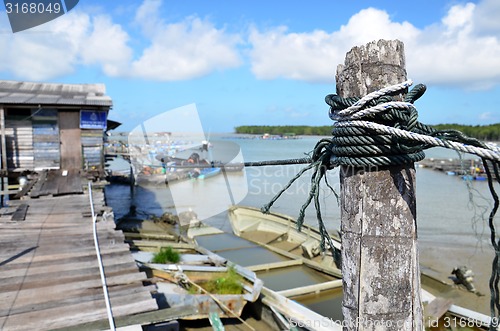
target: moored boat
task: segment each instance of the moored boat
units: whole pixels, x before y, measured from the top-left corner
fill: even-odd
[[[257,208],[242,206],[232,206],[228,212],[231,226],[235,235],[260,245],[277,253],[291,258],[295,257],[302,260],[304,264],[340,278],[340,271],[334,263],[331,254],[326,261],[324,256],[313,254],[306,247],[312,248],[312,252],[316,252],[315,248],[319,249],[320,239],[319,231],[313,227],[304,225],[303,232],[297,231],[295,220],[291,217],[277,213],[264,214]],[[421,275],[422,286],[421,290],[424,305],[427,330],[442,330],[443,323],[456,326],[466,325],[471,330],[487,330],[490,317],[483,314],[454,304],[452,300],[446,297],[455,298],[459,296],[467,297],[475,294],[462,291],[422,270]],[[309,288],[307,287],[282,291],[283,295],[293,299],[310,291],[318,291],[322,284],[318,284]],[[336,249],[341,249],[340,238],[331,235]],[[260,268],[250,267],[250,269],[257,272]],[[310,264],[311,261],[316,261],[318,265]],[[328,287],[336,281],[330,281]],[[273,266],[262,266],[267,269]],[[420,266],[424,270],[430,269]],[[310,242],[314,240],[314,245]],[[316,268],[321,265],[321,269]]]
[[[321,235],[318,229],[310,226],[306,224],[302,225],[302,230],[298,232],[296,220],[286,215],[275,213],[264,214],[258,209],[253,207],[239,206],[231,206],[228,211],[230,222],[234,233],[238,236],[254,242],[283,250],[295,255],[301,256],[308,260],[313,261],[333,270],[337,272],[340,265],[340,256],[341,242],[338,236],[331,235],[333,247],[331,250],[328,244],[324,252],[321,251]]]
[[[144,268],[149,269],[153,276],[157,278],[156,284],[158,293],[163,296],[166,303],[170,308],[176,307],[191,306],[197,307],[197,313],[185,317],[185,319],[195,319],[208,318],[210,314],[216,312],[220,317],[231,318],[240,316],[247,302],[255,302],[259,297],[263,282],[252,272],[240,266],[232,264],[223,258],[206,250],[203,254],[193,246],[195,253],[181,253],[179,262],[162,264],[158,263],[152,263],[154,253],[148,252],[133,252],[134,259]],[[235,281],[241,286],[241,294],[239,286],[234,291],[226,290],[221,293],[212,293],[203,286],[210,283],[219,284],[228,281],[229,277],[234,277]]]

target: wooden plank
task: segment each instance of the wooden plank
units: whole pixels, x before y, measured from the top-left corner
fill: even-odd
[[[28,204],[20,204],[14,213],[11,218],[12,221],[24,221],[26,217],[26,216],[29,206]]]
[[[47,286],[54,286],[56,287],[62,284],[74,283],[97,279],[99,276],[99,270],[96,265],[93,269],[73,270],[66,272],[62,276],[58,273],[45,273],[34,275],[29,275],[25,276],[19,275],[3,278],[0,287],[0,291],[4,293],[10,291],[18,291],[21,283],[23,289],[32,289]],[[114,265],[106,267],[106,276],[110,277],[121,274],[129,273],[131,274],[139,272],[138,268],[133,266],[130,262],[127,263]]]
[[[28,265],[30,272],[29,276],[41,275],[49,273],[54,276],[58,273],[64,273],[60,276],[65,277],[65,273],[78,271],[86,273],[84,270],[90,269],[96,271],[97,270],[97,260],[95,254],[93,259],[88,261],[66,262],[50,264],[49,265],[35,266]],[[24,268],[8,268],[10,269],[0,271],[0,276],[7,278],[12,277],[25,276],[25,272]],[[122,256],[119,260],[117,259],[103,261],[104,264],[110,267],[115,264],[129,263],[129,264],[137,269],[134,265],[134,263],[130,256]]]
[[[249,266],[247,267],[246,268],[254,272],[264,271],[268,271],[273,269],[290,267],[293,266],[302,265],[303,263],[302,259],[294,259],[292,260],[286,261],[282,261],[271,263],[262,264]]]
[[[68,305],[42,310],[38,310],[24,314],[12,315],[7,318],[5,317],[0,318],[0,324],[7,330],[15,331],[30,330],[49,330],[57,328],[69,327],[92,321],[96,321],[107,318],[104,301],[92,301],[73,305]],[[114,308],[113,313],[116,317],[145,312],[152,311],[158,309],[156,302],[153,300],[134,302],[134,295],[121,298],[125,304]]]
[[[40,195],[40,191],[46,180],[47,179],[48,171],[45,170],[40,173],[39,177],[36,182],[30,194],[30,197],[34,198],[38,198]]]
[[[48,173],[47,178],[43,185],[41,190],[40,191],[40,196],[47,195],[52,195],[57,193],[57,189],[59,185],[59,181],[61,177],[60,174],[62,173],[58,170],[50,170]]]
[[[336,289],[340,289],[342,286],[342,279],[337,279],[339,280],[334,280],[326,282],[299,287],[286,290],[278,291],[277,293],[284,296],[288,298],[300,296],[313,293],[318,293],[329,290]]]
[[[6,309],[0,309],[0,317],[4,316],[28,313],[37,310],[44,310],[69,305],[74,305],[92,301],[104,301],[104,296],[102,288],[97,287],[78,293],[78,295],[70,293],[65,297],[55,300],[46,301],[41,303],[28,302],[24,305],[20,305],[16,303],[15,307],[10,307]],[[135,294],[136,298],[135,301],[147,301],[153,298],[150,293],[157,289],[152,285],[145,287],[126,285],[110,288],[109,291],[111,301],[115,306],[119,306],[123,297],[133,295]]]
[[[58,264],[74,262],[78,262],[95,261],[96,257],[95,247],[89,248],[81,250],[75,250],[71,252],[66,251],[60,254],[47,253],[44,251],[37,251],[35,256],[20,256],[9,262],[9,269],[49,266],[53,264]],[[118,264],[128,262],[133,262],[134,260],[128,249],[125,245],[117,245],[112,247],[101,248],[101,257],[105,265],[114,264]],[[0,260],[12,258],[11,254],[6,255],[0,255]],[[32,246],[29,250],[36,250],[37,246]]]
[[[58,186],[57,193],[53,195],[56,196],[71,194],[82,194],[83,192],[82,181],[80,173],[80,170],[76,169],[69,169],[66,176],[61,176]]]
[[[29,180],[27,184],[12,198],[15,199],[19,199],[27,194],[34,186],[36,182],[35,180]]]
[[[13,299],[7,298],[0,305],[0,316],[4,316],[18,314],[27,313],[36,310],[40,311],[70,305],[76,305],[91,301],[98,302],[104,302],[104,296],[102,287],[98,286],[94,287],[76,287],[62,291],[57,286],[43,289],[35,289],[30,292],[44,293],[47,295],[31,297],[24,293],[21,297],[17,296]],[[126,285],[109,287],[108,290],[112,306],[117,307],[131,301],[135,302],[153,300],[150,292],[152,288],[147,288],[134,284],[134,286]]]
[[[8,309],[15,300],[15,305],[22,305],[40,303],[51,301],[57,301],[72,296],[79,296],[94,290],[101,288],[101,279],[97,274],[94,279],[73,283],[69,283],[56,286],[51,285],[47,286],[27,289],[22,288],[7,292],[0,293],[0,309]],[[137,272],[135,273],[114,275],[106,278],[108,287],[110,288],[114,286],[133,284],[140,284],[147,279],[146,274]]]
[[[197,308],[191,305],[185,306],[163,309],[150,312],[141,313],[129,316],[117,317],[115,319],[115,323],[117,327],[122,327],[130,325],[139,324],[144,325],[165,322],[174,320],[197,313]],[[103,319],[101,320],[63,328],[53,330],[56,331],[76,331],[99,330],[103,330],[110,326],[107,319]]]
[[[438,297],[432,301],[424,307],[424,321],[425,325],[437,325],[437,321],[447,312],[452,305],[452,301],[450,299],[446,299]]]

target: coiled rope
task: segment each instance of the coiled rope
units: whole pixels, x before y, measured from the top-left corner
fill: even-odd
[[[343,98],[335,94],[327,95],[325,101],[330,107],[329,116],[334,121],[331,138],[321,139],[316,145],[312,153],[311,162],[291,179],[287,185],[267,204],[260,209],[267,214],[275,202],[294,182],[308,170],[312,170],[310,193],[300,209],[297,221],[297,227],[300,231],[304,221],[306,208],[314,201],[319,228],[322,235],[321,247],[324,251],[327,245],[335,253],[321,215],[319,196],[319,188],[322,178],[339,200],[337,195],[327,180],[326,171],[341,165],[360,167],[402,165],[420,161],[426,157],[423,150],[433,147],[442,147],[479,156],[482,160],[488,180],[489,188],[494,204],[488,218],[488,222],[491,234],[490,239],[495,252],[495,257],[492,263],[492,273],[489,284],[491,293],[490,309],[491,313],[491,321],[490,330],[497,330],[500,311],[500,240],[497,240],[494,219],[500,205],[499,198],[495,191],[494,182],[500,183],[500,148],[467,136],[456,130],[437,130],[418,121],[418,112],[413,103],[425,93],[426,85],[418,84],[403,97],[402,96],[412,84],[412,80],[381,89],[362,97]]]

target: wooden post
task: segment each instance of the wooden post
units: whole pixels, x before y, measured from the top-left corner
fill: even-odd
[[[5,121],[5,113],[4,109],[1,105],[0,108],[0,124],[1,138],[2,158],[2,171],[3,169],[6,173],[7,171],[7,159],[6,142]]]
[[[344,291],[343,304],[344,330],[423,330],[422,306],[420,296],[420,273],[419,269],[416,227],[415,172],[413,163],[408,165],[364,168],[348,166],[342,166],[340,171],[341,193],[342,269]],[[405,81],[406,77],[404,47],[403,42],[378,40],[361,47],[355,47],[346,54],[345,65],[338,65],[336,79],[337,94],[342,97],[363,96],[384,87]]]
[[[2,192],[0,199],[0,206],[4,207],[4,197],[3,192],[5,188],[5,178],[8,178],[7,153],[6,146],[6,142],[5,119],[5,112],[3,106],[0,106],[0,124],[1,146],[1,162],[2,166],[1,173],[1,177],[0,175],[1,181],[0,189]]]

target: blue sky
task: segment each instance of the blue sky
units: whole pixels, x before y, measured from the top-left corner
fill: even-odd
[[[121,130],[129,130],[148,118],[177,107],[195,103],[206,132],[232,132],[237,125],[329,125],[328,108],[324,101],[326,95],[335,92],[335,70],[350,48],[378,39],[401,39],[405,45],[408,76],[416,83],[426,83],[429,91],[416,103],[422,123],[490,124],[500,122],[500,110],[496,101],[500,90],[500,4],[498,0],[464,1],[320,1],[196,1],[143,0],[107,1],[82,0],[70,13],[38,27],[12,35],[4,6],[0,6],[0,79],[71,83],[104,83],[115,104],[109,118],[122,122]]]

